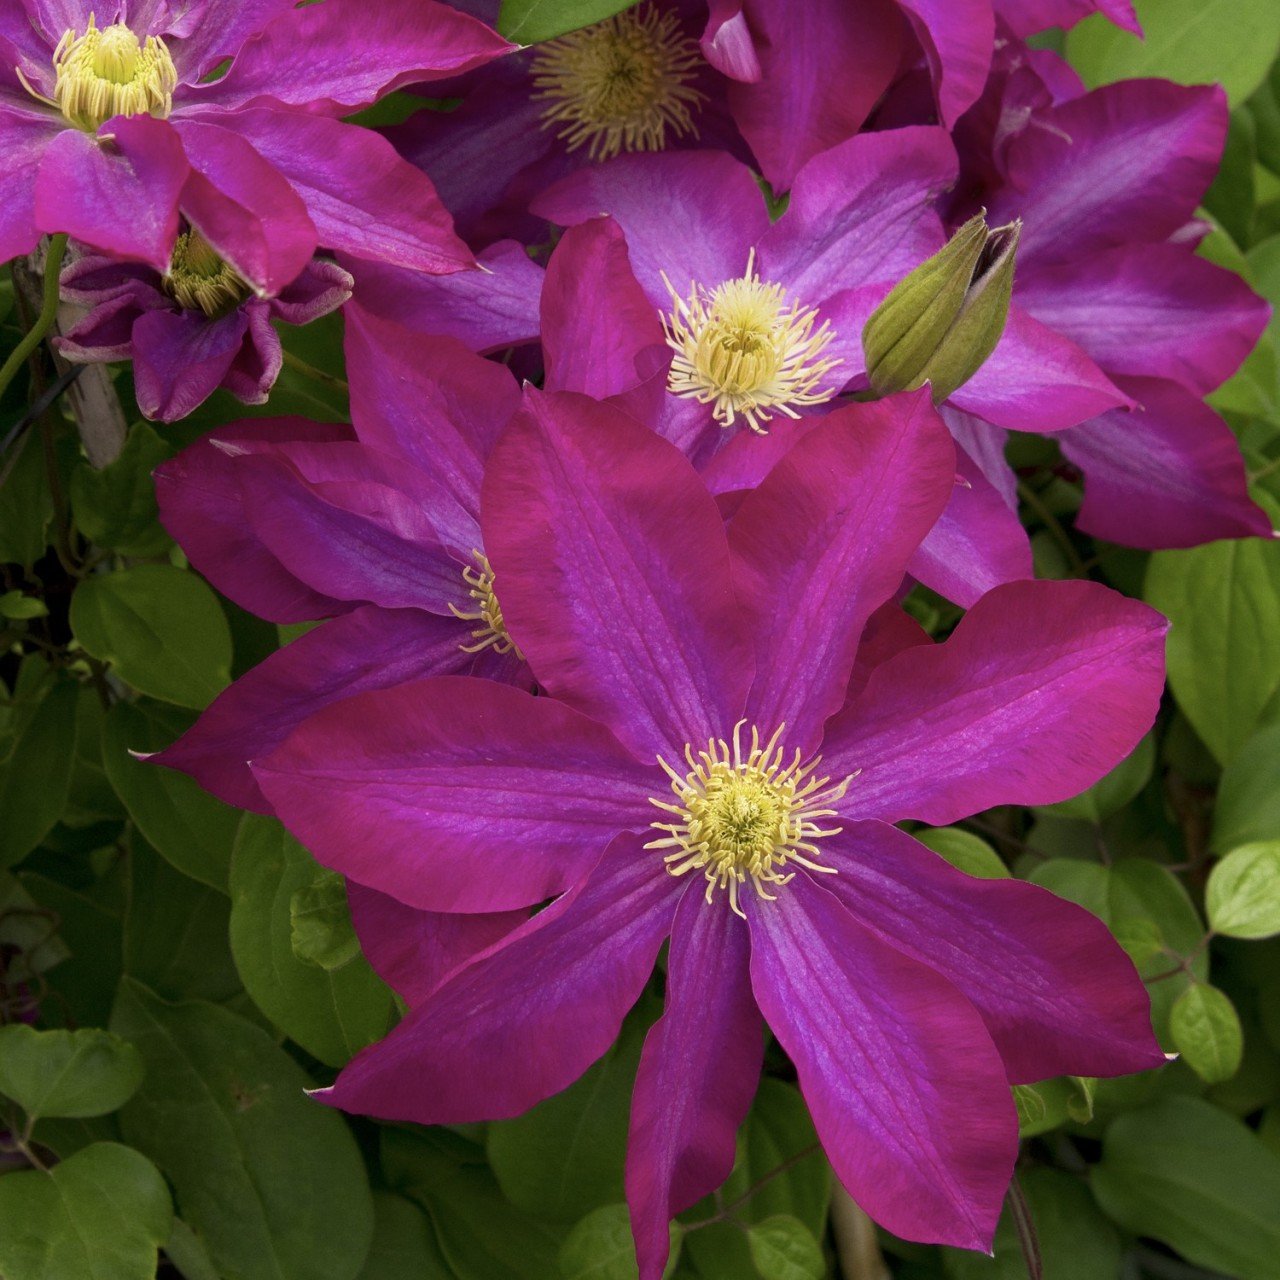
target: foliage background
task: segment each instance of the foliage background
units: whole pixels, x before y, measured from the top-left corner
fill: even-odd
[[[620,1182],[630,1085],[657,996],[641,1001],[612,1051],[577,1084],[520,1119],[454,1131],[379,1125],[316,1106],[303,1094],[390,1026],[396,1002],[358,953],[341,885],[272,821],[231,810],[182,777],[130,757],[168,742],[231,680],[297,633],[249,617],[193,573],[157,521],[150,470],[203,431],[251,413],[222,393],[172,429],[138,421],[127,367],[111,375],[130,427],[120,455],[99,470],[83,454],[70,396],[44,403],[59,371],[39,352],[0,406],[0,1104],[6,1174],[0,1178],[0,1273],[10,1280],[57,1275],[127,1280],[159,1274],[202,1280],[621,1280],[635,1274]],[[1041,577],[1091,576],[1154,604],[1172,619],[1167,703],[1155,730],[1128,761],[1083,797],[1041,810],[1000,810],[921,838],[970,872],[1030,878],[1103,917],[1148,979],[1160,1038],[1182,1058],[1161,1072],[1115,1081],[1058,1080],[1016,1090],[1026,1140],[1018,1175],[1048,1280],[1186,1280],[1213,1275],[1268,1280],[1280,1275],[1280,542],[1242,541],[1150,555],[1094,543],[1071,528],[1080,491],[1059,471],[1052,441],[1022,436],[1010,448],[1031,497],[1025,512]],[[816,1280],[824,1276],[965,1280],[1026,1275],[1019,1212],[1006,1213],[993,1259],[880,1238],[867,1242],[832,1184],[787,1062],[774,1049],[728,1185],[675,1226],[681,1280]],[[1228,151],[1203,213],[1216,225],[1202,249],[1280,306],[1280,23],[1272,0],[1139,0],[1145,44],[1094,18],[1057,41],[1091,85],[1140,74],[1225,83],[1234,109]],[[1280,517],[1280,324],[1275,323],[1240,373],[1211,398],[1240,436],[1258,500]],[[617,0],[507,0],[504,31],[528,43],[606,16]],[[286,370],[262,413],[344,419],[343,386]],[[290,352],[320,370],[341,370],[341,319],[281,331]],[[33,317],[18,275],[0,284],[0,349],[11,350]],[[909,605],[936,635],[956,621],[951,607],[918,591]]]

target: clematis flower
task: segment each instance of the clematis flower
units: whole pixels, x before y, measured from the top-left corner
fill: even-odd
[[[62,296],[90,310],[67,334],[54,340],[59,351],[72,362],[133,361],[137,403],[146,417],[170,423],[190,413],[220,386],[247,404],[264,404],[282,366],[282,347],[273,320],[301,326],[333,311],[351,296],[352,277],[333,262],[315,259],[273,298],[262,298],[191,228],[179,235],[168,271],[161,276],[149,267],[86,252],[62,273]]]
[[[299,275],[319,245],[435,274],[473,265],[429,181],[377,134],[334,118],[358,110],[403,84],[457,75],[513,48],[485,25],[434,0],[381,0],[376,6],[341,0],[296,7],[291,0],[110,3],[93,0],[21,0],[0,11],[0,173],[7,195],[0,213],[0,260],[32,250],[41,232],[65,232],[100,251],[167,270],[182,214],[257,293],[275,294]]]
[[[1239,277],[1195,255],[1204,228],[1191,220],[1220,163],[1228,120],[1226,98],[1216,87],[1185,87],[1163,81],[1125,81],[1085,93],[1070,69],[1048,55],[1032,57],[1010,44],[983,100],[956,130],[965,168],[954,213],[957,222],[983,204],[994,221],[1024,220],[1013,302],[1039,323],[1077,345],[1133,403],[1132,412],[1105,412],[1059,436],[1063,452],[1084,474],[1084,501],[1076,523],[1096,537],[1143,548],[1185,547],[1217,539],[1270,534],[1271,520],[1248,497],[1244,465],[1234,434],[1202,398],[1233,374],[1263,333],[1270,309]],[[989,476],[1012,499],[1014,482],[1002,459],[1003,427],[1018,426],[960,395],[952,398],[952,425],[971,441]],[[995,358],[974,380],[978,385],[1004,376]]]
[[[886,406],[851,406],[797,444],[741,504],[729,525],[680,451],[615,408],[576,395],[525,390],[525,405],[494,450],[486,474],[480,517],[507,623],[546,696],[483,680],[440,677],[346,699],[315,714],[254,769],[275,810],[324,863],[410,908],[490,913],[562,896],[429,989],[387,1039],[358,1055],[322,1097],[334,1106],[391,1119],[443,1124],[513,1116],[567,1085],[609,1046],[670,936],[666,1013],[647,1038],[633,1098],[627,1185],[643,1280],[660,1276],[668,1248],[667,1222],[716,1186],[734,1163],[734,1134],[756,1090],[766,1022],[790,1056],[836,1174],[871,1216],[906,1238],[988,1248],[1017,1150],[1017,1129],[1008,1084],[1065,1073],[1116,1074],[1160,1064],[1145,991],[1130,963],[1097,918],[1025,882],[971,880],[892,825],[906,818],[945,824],[992,805],[1060,800],[1092,782],[1131,750],[1154,717],[1161,691],[1163,620],[1147,607],[1089,583],[1013,583],[979,601],[944,644],[891,628],[859,662],[858,636],[896,591],[907,558],[949,499],[955,450],[922,391]]]
[[[224,595],[259,616],[281,624],[327,619],[243,675],[217,698],[188,732],[153,759],[194,776],[211,793],[239,807],[271,812],[248,768],[249,759],[267,753],[310,713],[361,689],[393,687],[423,675],[464,672],[496,680],[528,683],[527,669],[504,624],[477,520],[484,458],[519,401],[515,380],[506,369],[445,338],[417,350],[389,377],[378,361],[409,335],[359,315],[346,320],[353,427],[263,418],[218,428],[157,469],[155,476],[161,519],[194,564]]]

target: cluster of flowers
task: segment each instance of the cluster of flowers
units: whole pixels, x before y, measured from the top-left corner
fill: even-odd
[[[988,1249],[1018,1148],[1010,1085],[1066,1074],[1110,1076],[1160,1065],[1142,982],[1099,920],[1029,884],[966,877],[894,824],[948,824],[998,804],[1049,804],[1080,792],[1124,759],[1152,723],[1162,691],[1164,619],[1096,583],[1035,581],[1004,444],[1008,430],[1052,435],[1085,484],[1081,529],[1144,549],[1269,533],[1230,430],[1202,401],[1252,349],[1268,311],[1240,280],[1195,254],[1208,227],[1193,217],[1223,149],[1227,107],[1219,91],[1146,80],[1086,92],[1066,63],[1023,38],[1098,10],[1132,28],[1126,0],[653,0],[525,51],[495,35],[496,1],[120,0],[23,0],[0,13],[0,257],[32,251],[42,232],[73,237],[63,288],[88,310],[60,347],[73,360],[133,359],[139,405],[165,421],[185,415],[219,386],[261,403],[281,367],[274,317],[298,324],[342,305],[353,425],[259,418],[215,430],[156,473],[162,517],[196,568],[237,604],[277,623],[321,622],[232,685],[161,759],[236,806],[278,815],[322,862],[348,876],[353,919],[371,962],[406,1000],[408,1015],[320,1095],[345,1110],[435,1125],[510,1117],[569,1084],[610,1045],[668,941],[665,1013],[648,1034],[635,1087],[626,1185],[643,1278],[657,1280],[668,1256],[668,1222],[723,1181],[761,1071],[765,1023],[791,1059],[836,1175],[874,1219],[906,1238]],[[901,607],[916,582],[968,611],[948,639],[935,643]],[[406,86],[436,100],[381,133],[341,119]]]

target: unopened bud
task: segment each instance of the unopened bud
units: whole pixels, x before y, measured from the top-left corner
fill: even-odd
[[[869,318],[862,333],[869,380],[874,390],[885,395],[930,384],[935,404],[947,398],[975,374],[994,349],[1003,333],[1009,309],[1021,221],[990,230],[981,213],[964,224],[941,250],[907,275]]]

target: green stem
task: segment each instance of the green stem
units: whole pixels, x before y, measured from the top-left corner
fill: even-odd
[[[312,365],[285,349],[283,353],[283,362],[285,366],[290,368],[301,375],[317,381],[338,391],[345,395],[349,393],[349,385],[347,381]]]
[[[60,271],[68,240],[66,233],[60,233],[51,237],[44,266],[42,308],[33,326],[14,349],[0,370],[0,397],[4,394],[19,369],[44,338],[56,320],[60,291]]]
[[[1049,533],[1062,549],[1075,577],[1088,578],[1088,573],[1083,561],[1070,539],[1064,528],[1038,494],[1026,483],[1019,481],[1017,485],[1017,491],[1020,497],[1026,504],[1040,519]]]

